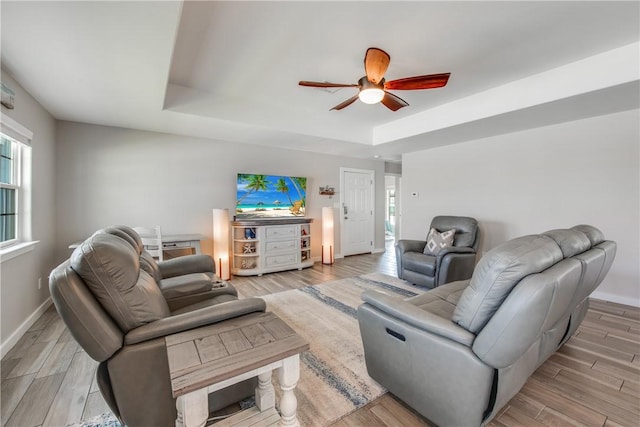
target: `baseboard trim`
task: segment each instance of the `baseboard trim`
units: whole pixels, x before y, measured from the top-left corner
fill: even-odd
[[[31,327],[48,308],[52,303],[51,297],[48,297],[10,336],[10,337],[0,344],[0,358],[3,358],[16,344],[20,339]]]
[[[625,305],[640,308],[640,300],[632,298],[609,293],[600,291],[595,291],[589,296],[592,298],[611,302]]]

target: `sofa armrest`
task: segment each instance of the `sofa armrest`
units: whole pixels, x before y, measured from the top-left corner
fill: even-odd
[[[451,254],[471,254],[475,255],[477,253],[476,252],[473,248],[469,247],[458,247],[452,246],[450,247],[446,247],[441,249],[436,256],[438,260],[442,259],[445,256]]]
[[[403,239],[398,241],[396,245],[396,250],[398,254],[402,254],[406,252],[423,252],[426,245],[426,241],[416,240]]]
[[[436,275],[435,286],[438,286],[455,281],[464,280],[471,278],[474,270],[476,259],[476,253],[474,249],[469,247],[451,247],[442,249],[436,257]]]
[[[451,321],[417,307],[399,298],[390,296],[381,292],[369,290],[362,293],[362,300],[389,315],[412,326],[422,330],[457,342],[466,346],[471,346],[475,338],[475,335]]]
[[[195,273],[215,273],[215,266],[213,260],[209,255],[203,254],[196,255],[189,255],[175,258],[163,261],[157,263],[162,277],[164,279],[181,275]]]
[[[264,312],[266,309],[266,304],[263,299],[255,298],[244,299],[231,301],[218,304],[213,307],[208,307],[164,318],[142,326],[132,330],[124,336],[124,341],[125,345],[130,345],[154,339],[203,326],[255,312]]]

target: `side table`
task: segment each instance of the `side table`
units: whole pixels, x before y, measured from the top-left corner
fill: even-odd
[[[208,394],[244,380],[257,376],[256,401],[257,410],[244,411],[225,420],[224,425],[234,425],[234,418],[247,425],[247,417],[260,425],[280,424],[287,426],[300,426],[296,415],[297,401],[294,393],[299,377],[299,354],[309,348],[309,344],[275,314],[269,312],[251,314],[165,337],[173,395],[176,399],[177,414],[176,427],[204,427],[208,416]],[[282,394],[280,404],[280,416],[275,409],[275,392],[270,379],[274,368],[277,372]]]

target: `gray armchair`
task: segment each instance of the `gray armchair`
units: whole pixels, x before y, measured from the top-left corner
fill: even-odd
[[[244,315],[265,310],[265,301],[256,298],[238,299],[231,284],[222,289],[200,292],[196,288],[190,296],[187,289],[181,289],[181,298],[190,298],[192,304],[173,309],[153,276],[141,268],[141,256],[129,239],[102,230],[89,238],[74,251],[69,259],[52,271],[50,278],[50,292],[57,311],[75,339],[91,358],[99,362],[96,376],[100,391],[108,405],[121,422],[129,427],[174,426],[176,418],[175,400],[172,396],[167,355],[165,345],[165,336]],[[210,395],[210,410],[217,410],[252,395],[256,380],[247,380]]]
[[[435,255],[425,254],[426,240],[399,240],[396,245],[396,256],[398,277],[414,284],[433,288],[449,282],[470,278],[474,268],[480,232],[476,220],[470,217],[450,216],[435,216],[432,221],[430,227],[440,232],[455,230],[453,246],[443,249]]]
[[[586,315],[589,303],[588,296],[600,284],[612,265],[616,251],[616,242],[607,241],[599,230],[585,224],[570,229],[553,230],[537,235],[519,237],[492,249],[478,262],[471,279],[449,283],[408,299],[367,290],[362,296],[364,303],[357,310],[368,373],[374,379],[432,422],[440,426],[479,426],[488,423],[519,391],[533,372],[572,336]]]

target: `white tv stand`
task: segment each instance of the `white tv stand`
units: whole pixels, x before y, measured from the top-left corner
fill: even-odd
[[[285,219],[272,219],[242,220],[232,222],[232,243],[233,253],[232,274],[241,276],[260,275],[266,273],[311,267],[314,263],[311,258],[311,218],[290,218]]]

